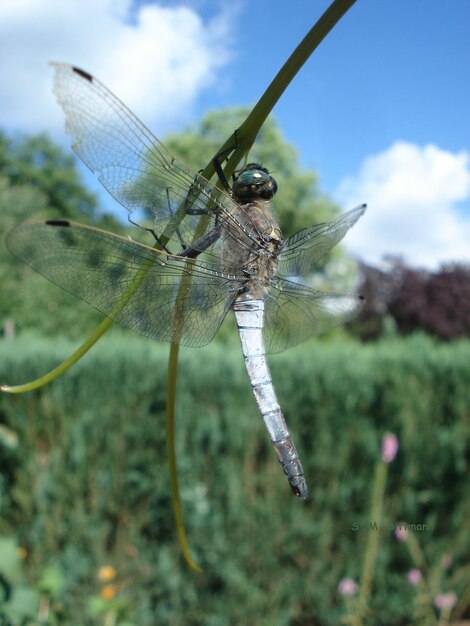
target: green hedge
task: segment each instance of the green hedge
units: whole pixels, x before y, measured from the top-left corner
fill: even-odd
[[[469,487],[470,433],[470,342],[440,345],[423,336],[365,345],[346,341],[314,342],[270,359],[274,381],[309,482],[311,497],[306,504],[293,497],[277,462],[251,394],[240,351],[231,343],[181,352],[178,388],[177,442],[182,498],[193,558],[206,570],[199,576],[183,564],[173,526],[166,462],[164,406],[168,347],[128,336],[102,342],[62,379],[38,391],[22,396],[0,396],[0,416],[7,429],[2,430],[1,467],[1,535],[14,536],[27,552],[24,565],[29,584],[39,586],[47,573],[56,572],[53,608],[59,624],[102,624],[99,611],[114,606],[119,624],[156,625],[338,625],[347,608],[336,587],[343,577],[359,579],[366,542],[371,532],[370,507],[371,487],[382,436],[389,430],[400,438],[399,454],[389,468],[385,506],[386,527],[380,531],[380,550],[372,591],[372,611],[364,623],[389,625],[408,624],[416,592],[405,579],[409,569],[415,566],[404,543],[397,542],[388,526],[400,521],[425,526],[415,535],[424,553],[430,575],[441,591],[454,590],[461,599],[470,576],[466,568],[470,551],[470,491]],[[70,344],[30,338],[1,344],[0,380],[18,384],[46,372],[72,351]],[[116,568],[116,599],[100,604],[98,569],[107,564]],[[452,555],[453,565],[445,573],[440,565],[443,555]]]

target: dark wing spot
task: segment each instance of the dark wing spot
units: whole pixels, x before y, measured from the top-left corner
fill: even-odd
[[[114,265],[108,268],[107,272],[111,285],[115,286],[119,284],[121,280],[125,273],[125,269],[124,265]]]
[[[73,232],[67,228],[58,231],[59,236],[63,243],[67,246],[71,247],[76,245],[76,238]]]
[[[64,244],[68,246],[72,246],[76,244],[75,237],[72,230],[70,230],[71,224],[68,220],[47,220],[45,223],[46,225],[55,227],[59,227],[58,234],[62,240]]]
[[[202,312],[205,309],[210,309],[213,303],[210,297],[209,299],[209,292],[207,287],[202,285],[193,285],[191,292],[191,306],[198,310],[198,312]]]
[[[90,249],[87,253],[86,260],[88,266],[95,268],[101,266],[103,263],[104,257],[105,255],[102,249],[98,247],[95,247]]]
[[[75,67],[73,67],[72,70],[83,78],[89,81],[89,82],[93,82],[93,78],[90,74],[79,68]]]
[[[71,223],[65,220],[48,220],[45,222],[47,226],[48,225],[52,226],[69,227]]]

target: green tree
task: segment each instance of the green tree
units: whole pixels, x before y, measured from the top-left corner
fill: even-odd
[[[44,334],[55,335],[61,334],[74,337],[82,336],[88,324],[99,323],[100,316],[86,305],[40,276],[10,254],[5,244],[5,239],[9,231],[16,225],[29,218],[46,214],[48,213],[47,196],[29,184],[13,185],[4,177],[0,178],[0,328],[8,320],[13,321],[18,330],[36,330]]]
[[[12,185],[17,186],[27,184],[45,197],[48,213],[66,218],[94,220],[97,214],[97,201],[96,196],[88,191],[85,187],[76,168],[73,156],[55,144],[44,134],[9,138],[4,134],[0,132],[0,174],[8,179]]]
[[[33,329],[48,334],[58,334],[58,327],[68,336],[81,336],[87,323],[98,323],[100,316],[84,304],[78,303],[76,299],[36,274],[9,253],[5,244],[7,233],[16,225],[28,219],[47,217],[69,218],[122,232],[124,228],[114,217],[100,213],[96,196],[89,192],[82,181],[73,156],[55,144],[45,135],[8,137],[0,131],[0,261],[0,329],[6,320],[13,320],[19,329]]]

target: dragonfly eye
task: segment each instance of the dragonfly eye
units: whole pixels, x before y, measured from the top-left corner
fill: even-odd
[[[268,169],[254,163],[246,166],[234,179],[232,191],[235,198],[241,201],[246,201],[258,198],[269,200],[274,196],[277,190],[277,184],[273,177],[269,175]]]

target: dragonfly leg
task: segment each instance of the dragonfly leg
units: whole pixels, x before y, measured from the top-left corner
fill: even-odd
[[[224,158],[220,159],[220,152],[213,160],[214,169],[224,189],[227,193],[231,193],[231,188],[228,182],[222,167],[221,163]],[[233,148],[230,148],[229,151],[233,151]]]
[[[128,215],[128,221],[135,226],[152,234],[156,241],[160,249],[164,250],[166,253],[171,254],[171,252],[159,237],[154,229],[149,227],[145,227],[133,221],[130,217],[130,215]]]
[[[188,191],[184,202],[185,206],[185,213],[188,215],[205,215],[213,213],[210,208],[196,208],[193,206],[201,193],[207,197],[210,196],[210,192],[206,188],[206,180],[201,175],[202,169],[196,175]]]
[[[177,255],[189,258],[196,258],[200,254],[210,247],[221,235],[221,229],[217,224],[216,227],[206,233],[189,246],[185,248]]]

